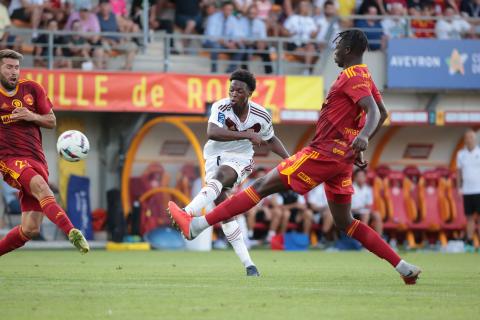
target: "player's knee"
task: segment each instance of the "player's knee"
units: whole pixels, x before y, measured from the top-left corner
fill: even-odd
[[[40,226],[32,225],[28,225],[26,226],[22,226],[22,233],[30,239],[32,239],[38,237],[40,234]]]
[[[353,221],[353,217],[350,217],[346,218],[338,219],[334,218],[334,223],[337,229],[338,229],[341,231],[346,232],[348,228],[351,224]]]
[[[48,184],[40,175],[33,177],[30,183],[30,188],[33,195],[38,199],[40,199],[53,195],[50,188]]]

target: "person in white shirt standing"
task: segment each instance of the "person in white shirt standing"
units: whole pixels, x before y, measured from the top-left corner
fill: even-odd
[[[229,97],[218,101],[213,104],[208,122],[207,132],[208,140],[204,147],[205,169],[205,176],[206,184],[194,198],[185,208],[186,212],[193,216],[201,216],[203,208],[213,202],[217,205],[226,199],[230,189],[245,180],[252,171],[254,166],[253,158],[254,152],[253,146],[259,146],[266,143],[271,151],[286,159],[289,155],[282,143],[274,134],[271,117],[264,107],[249,100],[256,87],[256,80],[253,74],[245,70],[239,69],[232,73],[230,77]],[[227,239],[231,244],[235,252],[246,268],[247,276],[259,276],[258,270],[251,259],[244,241],[242,233],[236,219],[222,222],[222,229]]]
[[[383,223],[382,219],[380,215],[377,211],[373,210],[373,192],[370,186],[366,183],[367,181],[366,173],[364,169],[357,169],[353,175],[353,183],[354,193],[352,196],[352,214],[364,223],[368,224],[371,222],[375,231],[382,236],[383,230]]]
[[[464,208],[467,219],[466,242],[466,247],[467,251],[473,251],[473,238],[475,231],[475,224],[476,219],[480,213],[480,149],[477,143],[475,131],[470,129],[466,132],[464,137],[465,147],[457,153],[457,168],[458,172],[457,177],[457,185],[460,189],[459,192],[463,193]]]
[[[438,20],[436,24],[435,29],[436,35],[438,39],[461,39],[464,34],[473,33],[472,26],[465,20],[458,15],[453,7],[447,6],[444,12],[444,19]]]

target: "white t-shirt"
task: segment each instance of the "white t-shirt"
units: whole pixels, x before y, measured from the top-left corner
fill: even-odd
[[[311,16],[292,15],[285,21],[284,26],[292,35],[291,38],[296,45],[299,46],[303,44],[312,40],[311,34],[317,30],[317,27],[314,20]]]
[[[436,24],[435,29],[436,35],[438,39],[461,39],[461,35],[466,32],[471,28],[470,24],[466,21],[460,18],[456,18],[450,21],[444,20],[438,20]]]
[[[352,196],[352,210],[356,210],[361,214],[368,213],[370,208],[373,204],[373,193],[371,187],[365,184],[361,187],[354,183],[353,186],[354,190],[354,194]]]
[[[225,98],[214,103],[211,110],[211,114],[208,122],[213,123],[220,127],[235,131],[244,131],[251,129],[260,134],[265,142],[274,136],[274,133],[271,116],[265,108],[249,100],[249,111],[245,121],[241,122],[231,107],[229,98]],[[252,159],[254,154],[253,146],[250,140],[246,139],[242,140],[228,141],[224,142],[222,141],[208,140],[204,147],[204,159],[226,155],[247,159]]]
[[[476,194],[480,194],[480,147],[476,146],[471,152],[466,148],[459,151],[457,155],[457,168],[461,169],[463,184],[462,190],[464,195]]]
[[[318,207],[327,207],[328,205],[328,201],[325,192],[324,188],[324,184],[321,184],[310,191],[309,190],[308,197],[308,203],[309,203]]]
[[[335,43],[333,43],[333,38],[334,40],[340,31],[340,27],[338,22],[333,22],[333,24],[322,15],[323,16],[318,16],[314,17],[314,20],[317,27],[319,31],[317,35],[316,40],[322,43],[326,43],[330,48],[334,48],[335,47]],[[332,32],[328,38],[328,32],[331,24],[332,28]]]

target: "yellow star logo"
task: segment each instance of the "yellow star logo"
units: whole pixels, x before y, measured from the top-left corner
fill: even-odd
[[[465,73],[464,63],[465,63],[469,55],[465,54],[460,54],[458,50],[454,48],[450,57],[446,59],[446,62],[449,67],[449,74],[452,75],[456,73],[460,73],[462,75],[466,74]]]

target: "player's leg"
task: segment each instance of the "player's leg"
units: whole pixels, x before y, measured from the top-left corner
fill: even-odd
[[[212,160],[209,159],[206,165],[207,179],[206,184],[194,198],[185,208],[186,212],[193,216],[200,216],[204,207],[213,202],[218,198],[224,188],[231,188],[238,179],[238,174],[232,167],[225,165],[221,165],[217,167],[214,159]],[[211,176],[209,178],[209,172],[213,172]]]
[[[240,228],[239,224],[235,218],[222,222],[222,229],[227,239],[232,246],[236,254],[244,266],[247,270],[247,275],[249,275],[249,267],[254,266],[254,264],[249,254],[248,249],[245,243],[242,232]],[[215,204],[218,205],[222,202],[228,198],[227,192],[222,192],[218,198],[216,199]],[[256,266],[255,269],[256,273],[251,275],[259,275]]]
[[[21,184],[24,193],[22,203],[22,210],[41,211],[67,235],[71,243],[82,253],[87,253],[89,250],[89,246],[86,240],[80,231],[74,227],[63,209],[58,204],[46,180],[31,167],[23,171],[21,176],[17,180]]]
[[[42,222],[43,216],[43,212],[23,212],[21,219],[21,224],[12,229],[0,242],[0,256],[19,248],[23,246],[27,242],[33,238],[37,237],[40,233],[40,227]]]
[[[253,185],[240,192],[223,202],[213,210],[205,216],[192,218],[178,207],[175,203],[171,202],[169,204],[170,213],[173,219],[178,225],[185,237],[188,239],[194,238],[211,225],[230,219],[249,210],[259,202],[263,198],[274,193],[287,190],[288,188],[283,182],[277,169],[273,169],[266,175],[256,180]]]
[[[465,239],[466,249],[467,252],[473,252],[474,248],[473,247],[473,238],[475,230],[475,217],[474,213],[475,209],[474,196],[472,195],[465,195],[463,196],[464,204],[464,209],[467,220],[466,231],[466,235]]]
[[[415,284],[421,270],[417,267],[408,263],[401,259],[395,251],[382,239],[380,235],[367,225],[353,218],[351,212],[351,195],[335,194],[326,190],[329,206],[333,216],[336,227],[344,232],[349,236],[357,240],[367,249],[382,259],[386,260],[400,273],[406,284]]]

